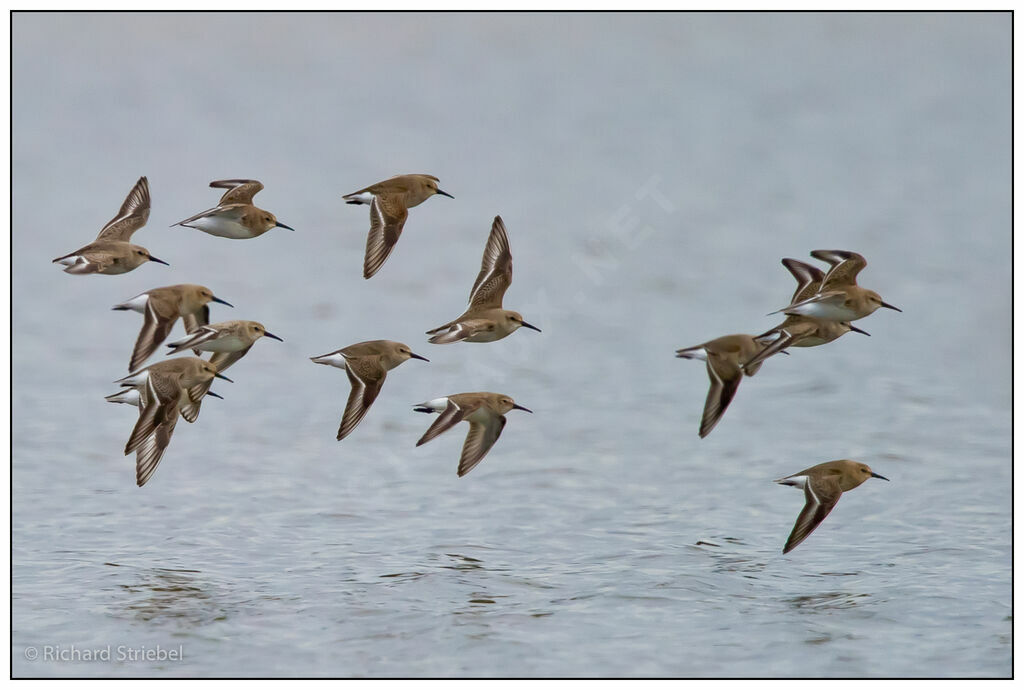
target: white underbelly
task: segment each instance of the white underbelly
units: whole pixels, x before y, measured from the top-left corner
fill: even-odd
[[[198,219],[187,224],[187,226],[197,229],[212,235],[234,239],[245,239],[254,237],[254,233],[248,228],[237,221],[218,216],[206,216]]]
[[[843,306],[839,306],[822,302],[811,302],[786,311],[787,315],[793,313],[820,319],[832,321],[847,321],[856,320],[860,315],[853,311]]]
[[[202,351],[210,352],[227,353],[237,352],[249,346],[247,343],[237,336],[225,336],[201,343],[197,348]]]

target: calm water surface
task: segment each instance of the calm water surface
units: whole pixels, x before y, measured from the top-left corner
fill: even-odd
[[[13,673],[17,676],[1008,676],[1011,672],[1010,15],[218,15],[16,14],[13,19]],[[141,318],[109,307],[151,287],[202,282],[236,307],[213,306],[213,319],[256,318],[287,342],[259,341],[194,425],[180,424],[155,478],[140,490],[123,449],[135,410],[103,402],[125,370]],[[708,381],[703,364],[675,359],[672,351],[728,333],[766,331],[793,290],[779,259],[818,248],[850,248],[869,258],[860,280],[896,306],[857,323],[871,333],[770,360],[741,390],[709,438],[696,436]],[[508,225],[517,273],[504,303],[540,327],[489,345],[430,346],[422,332],[461,313],[494,214]],[[429,419],[410,410],[418,401],[473,389],[507,392],[536,414],[512,413],[500,442],[471,476],[455,477],[462,429],[415,449]],[[151,180],[153,213],[136,240],[170,263],[114,277],[65,276],[50,260],[90,241],[142,173]],[[344,204],[340,195],[401,172],[432,172],[457,199],[434,198],[414,210],[392,258],[370,282],[360,276],[368,212]],[[376,337],[401,340],[431,359],[394,370],[366,420],[342,444],[333,440],[349,388],[343,371],[311,364],[307,357]],[[772,479],[842,456],[864,461],[892,481],[863,484],[797,551],[780,554],[804,497]],[[295,229],[240,243],[169,225],[215,203],[210,179],[260,178],[259,204]],[[181,660],[118,660],[121,649],[181,650]],[[67,661],[53,655],[109,648],[111,660]]]

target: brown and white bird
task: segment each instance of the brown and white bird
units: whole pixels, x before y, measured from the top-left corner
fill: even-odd
[[[191,348],[197,355],[201,352],[213,352],[210,361],[221,373],[247,354],[257,339],[265,336],[283,342],[282,338],[271,333],[259,322],[242,320],[228,321],[194,327],[186,336],[167,344],[170,349],[169,354],[177,354]]]
[[[143,486],[151,477],[168,445],[179,414],[189,422],[194,422],[198,417],[202,399],[207,393],[214,377],[230,381],[210,363],[195,357],[182,357],[159,362],[117,381],[121,386],[138,390],[139,417],[125,448],[125,455],[136,451],[136,477],[138,486]],[[121,394],[106,397],[110,402],[130,402],[124,399],[115,399]]]
[[[438,188],[438,178],[424,174],[407,174],[396,176],[352,193],[342,196],[348,204],[370,204],[370,230],[367,238],[363,277],[368,279],[378,271],[391,253],[401,234],[408,215],[408,209],[417,206],[432,196],[438,194],[455,199],[452,195]]]
[[[784,547],[783,554],[792,550],[812,533],[829,514],[843,493],[858,487],[869,478],[874,477],[888,481],[887,478],[873,472],[868,465],[848,459],[841,459],[820,464],[775,481],[780,484],[803,488],[805,495],[805,504]]]
[[[197,229],[212,235],[233,239],[246,239],[258,237],[276,226],[293,231],[293,228],[279,222],[273,214],[257,207],[253,203],[253,197],[265,187],[258,180],[242,179],[212,181],[209,186],[213,188],[227,188],[216,207],[201,212],[171,226],[182,226]]]
[[[760,341],[775,337],[773,341],[749,362],[747,366],[752,366],[788,347],[813,347],[831,342],[851,331],[866,335],[871,334],[854,326],[848,321],[835,321],[794,314],[790,314],[781,324],[755,337]],[[795,304],[816,294],[824,279],[825,273],[816,267],[801,261],[786,258],[781,261],[799,283],[790,302]]]
[[[901,311],[896,307],[883,301],[878,293],[861,287],[856,283],[856,276],[868,264],[863,256],[855,252],[843,250],[813,250],[811,256],[830,264],[831,268],[825,275],[816,293],[809,297],[779,310],[788,315],[799,315],[834,321],[854,321],[869,315],[881,307]]]
[[[357,343],[327,354],[310,358],[313,362],[337,367],[345,370],[351,383],[351,390],[337,434],[337,440],[342,440],[358,425],[378,395],[383,385],[387,372],[411,358],[428,361],[425,357],[412,353],[409,347],[403,343],[386,340],[377,340]]]
[[[128,241],[134,232],[145,225],[150,213],[150,196],[147,178],[143,175],[135,184],[123,203],[117,215],[102,228],[95,241],[69,254],[57,258],[52,261],[65,266],[64,271],[76,275],[93,273],[109,275],[126,273],[149,261],[168,265],[165,261],[152,256],[145,247],[132,244]]]
[[[512,280],[512,260],[506,228],[500,216],[495,216],[483,255],[480,271],[470,292],[468,309],[457,319],[426,332],[432,336],[428,341],[435,344],[445,344],[459,341],[472,342],[491,342],[504,338],[522,327],[540,332],[540,329],[524,321],[520,313],[502,308],[503,297]]]
[[[112,310],[131,310],[144,314],[144,322],[136,342],[130,362],[129,371],[135,370],[147,359],[168,336],[178,318],[182,316],[187,333],[209,323],[209,302],[215,302],[231,306],[231,304],[215,296],[210,289],[204,286],[191,284],[178,284],[149,290],[113,307]]]
[[[532,411],[518,404],[509,396],[497,393],[483,392],[457,394],[424,402],[413,407],[415,411],[427,413],[441,413],[417,442],[417,446],[423,445],[462,421],[467,421],[470,426],[463,447],[457,472],[459,477],[464,476],[482,460],[500,436],[507,420],[504,415],[512,409],[516,409],[528,412]]]
[[[753,376],[759,370],[761,363],[747,364],[766,347],[766,343],[753,336],[745,334],[734,334],[720,337],[699,345],[677,350],[675,355],[680,358],[704,360],[706,364],[710,383],[698,435],[702,438],[707,436],[719,421],[732,400],[744,375]]]

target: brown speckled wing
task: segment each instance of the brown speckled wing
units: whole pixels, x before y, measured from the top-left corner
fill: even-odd
[[[97,241],[127,241],[135,231],[144,226],[148,219],[150,212],[150,196],[147,177],[143,176],[136,183],[124,201],[117,215],[106,224],[97,236]]]
[[[247,205],[252,204],[253,198],[258,192],[264,189],[264,185],[260,182],[256,180],[242,179],[211,181],[210,188],[228,188],[228,191],[224,193],[220,200],[219,205],[238,204],[243,204]]]
[[[833,477],[815,478],[808,477],[804,487],[805,499],[805,505],[798,517],[782,553],[788,553],[810,535],[833,509],[842,493],[837,479]]]
[[[416,444],[418,446],[423,445],[449,429],[459,422],[463,420],[466,415],[473,411],[462,408],[449,399],[445,410],[440,413],[438,417],[426,431]]]
[[[407,209],[395,196],[375,196],[370,205],[370,228],[367,239],[363,276],[368,279],[373,276],[381,267],[392,251],[400,236],[408,215]]]
[[[471,290],[469,302],[473,308],[501,308],[503,296],[512,281],[512,260],[507,232],[500,216],[495,216],[483,255],[481,269]]]
[[[475,467],[485,456],[500,436],[507,420],[503,415],[493,415],[486,424],[472,422],[463,447],[458,468],[458,476],[462,477]]]
[[[860,271],[866,267],[867,263],[864,257],[856,252],[841,250],[815,250],[811,252],[811,256],[830,264],[831,268],[826,274],[819,289],[822,292],[827,290],[856,284],[856,278]]]
[[[358,425],[378,395],[386,377],[386,370],[380,365],[379,357],[374,356],[346,359],[346,371],[352,386],[338,431],[337,440],[341,440],[351,433],[354,428]]]

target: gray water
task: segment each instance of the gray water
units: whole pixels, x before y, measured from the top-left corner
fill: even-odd
[[[13,389],[12,394],[13,670],[14,676],[1009,676],[1011,670],[1011,30],[1009,14],[290,15],[16,14],[13,18]],[[193,425],[182,423],[150,484],[134,486],[134,458],[121,455],[136,410],[102,400],[124,373],[142,318],[109,307],[147,289],[182,282],[204,283],[236,308],[213,305],[213,319],[255,318],[287,342],[259,341]],[[673,358],[674,350],[733,332],[758,333],[774,325],[794,286],[779,260],[820,248],[854,249],[870,261],[859,280],[904,311],[881,310],[857,324],[871,333],[774,358],[743,384],[719,426],[703,441],[696,436],[708,383],[704,364]],[[508,226],[516,273],[504,303],[541,328],[489,344],[429,345],[422,332],[461,314],[494,214]],[[360,277],[368,209],[344,205],[340,196],[396,173],[431,172],[456,199],[437,197],[414,209],[393,255],[372,281]],[[505,392],[536,413],[511,412],[500,442],[469,476],[455,476],[465,426],[415,448],[430,419],[410,409],[422,400],[474,389]],[[152,187],[153,215],[134,239],[172,266],[149,264],[123,276],[67,276],[49,261],[90,241],[143,173]],[[340,444],[334,438],[349,387],[345,373],[307,358],[378,337],[403,341],[432,360],[396,368],[361,426]],[[844,456],[866,462],[892,482],[873,480],[844,497],[824,524],[790,555],[780,554],[804,496],[771,480]],[[168,225],[216,203],[210,179],[253,177],[267,185],[255,201],[293,228],[238,242]]]

